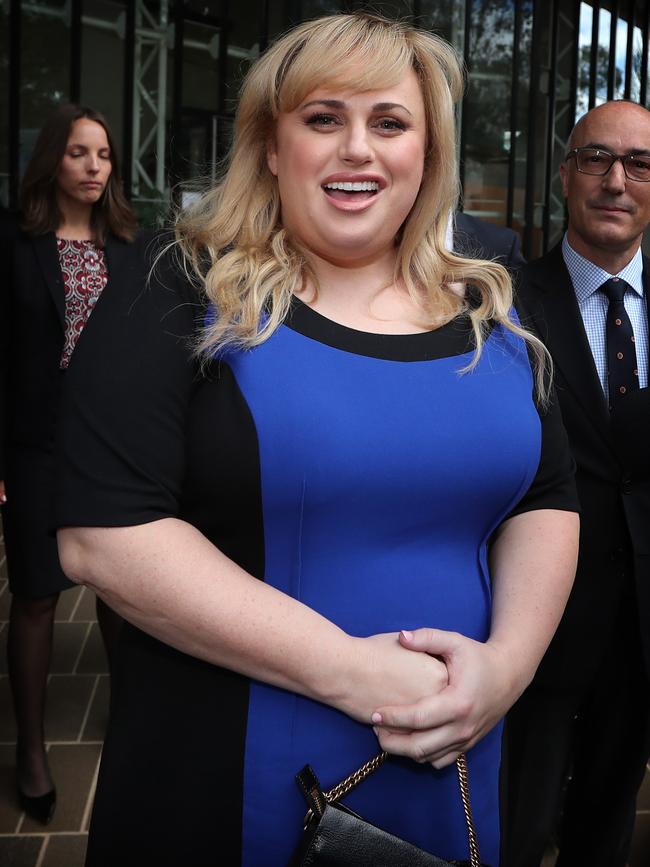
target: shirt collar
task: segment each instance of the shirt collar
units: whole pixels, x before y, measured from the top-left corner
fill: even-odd
[[[610,274],[578,253],[571,246],[565,233],[562,244],[562,252],[565,263],[573,284],[578,303],[584,303],[605,282],[613,277],[618,277],[626,281],[629,285],[640,297],[644,297],[643,272],[643,261],[642,252],[640,247],[630,262],[618,274]]]
[[[447,251],[453,251],[454,247],[454,230],[455,226],[454,213],[450,212],[448,216],[446,227],[445,240],[445,247]]]

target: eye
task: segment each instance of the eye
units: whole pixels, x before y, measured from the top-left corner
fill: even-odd
[[[594,151],[594,152],[585,154],[587,161],[593,164],[597,165],[609,162],[610,160],[609,155],[604,152]]]
[[[388,133],[395,132],[401,132],[406,130],[406,125],[399,119],[392,117],[382,117],[377,120],[374,125],[379,131]]]
[[[638,172],[650,173],[650,157],[634,156],[630,156],[627,160],[628,164]]]
[[[320,112],[308,116],[305,120],[306,125],[324,128],[333,127],[339,125],[341,121],[334,115]]]

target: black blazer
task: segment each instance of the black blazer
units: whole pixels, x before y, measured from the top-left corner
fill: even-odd
[[[500,263],[511,269],[515,269],[524,265],[525,261],[521,253],[519,235],[511,229],[489,223],[467,214],[458,211],[455,215],[454,238],[454,251],[469,258],[482,258],[495,259]]]
[[[64,339],[65,303],[62,277],[54,233],[33,237],[16,230],[13,238],[8,234],[1,240],[3,261],[7,269],[1,287],[3,294],[3,365],[6,394],[0,400],[5,406],[2,429],[3,451],[17,447],[35,447],[49,451],[52,447],[62,374],[59,365]],[[136,270],[145,271],[143,246],[148,236],[143,234],[131,245],[109,236],[105,246],[108,280],[104,292],[111,292],[111,284],[137,278]],[[101,296],[92,315],[100,315],[102,300]]]
[[[650,387],[629,395],[610,416],[595,366],[570,278],[559,244],[547,255],[527,265],[521,272],[516,303],[524,319],[542,336],[555,362],[555,388],[577,467],[576,481],[581,507],[580,553],[576,580],[564,617],[538,672],[537,681],[571,689],[586,681],[592,674],[614,637],[616,613],[623,594],[635,591],[647,669],[650,674]],[[646,302],[650,299],[650,260],[644,256],[643,276]],[[635,586],[621,577],[626,564],[631,564]]]

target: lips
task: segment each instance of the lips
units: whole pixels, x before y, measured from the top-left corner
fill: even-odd
[[[348,211],[364,210],[386,186],[386,180],[379,175],[344,173],[338,173],[327,178],[321,186],[329,201],[340,209]]]
[[[623,205],[606,203],[592,203],[591,207],[596,210],[606,213],[617,214],[626,213],[624,214],[632,213],[632,208]]]

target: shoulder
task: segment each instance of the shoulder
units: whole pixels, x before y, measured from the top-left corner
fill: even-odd
[[[515,280],[515,293],[530,296],[555,289],[571,280],[563,258],[561,244],[558,244],[543,256],[530,261],[518,271]]]
[[[55,279],[59,273],[59,256],[54,232],[49,232],[43,235],[30,235],[21,229],[18,216],[12,228],[0,237],[0,247],[4,273],[11,269],[16,279],[29,282],[38,280]]]
[[[162,331],[179,336],[191,336],[202,323],[205,313],[205,304],[202,289],[184,270],[182,258],[171,232],[144,230],[129,245],[114,238],[108,246],[110,279],[113,289],[108,295],[113,299],[109,302],[116,316],[144,324],[156,325]],[[120,253],[115,257],[116,249]],[[111,261],[115,266],[110,268]]]
[[[496,225],[458,211],[455,216],[454,246],[460,253],[473,257],[480,257],[495,258],[503,260],[503,264],[511,266],[521,266],[524,262],[520,249],[519,236],[515,231],[507,227]]]

